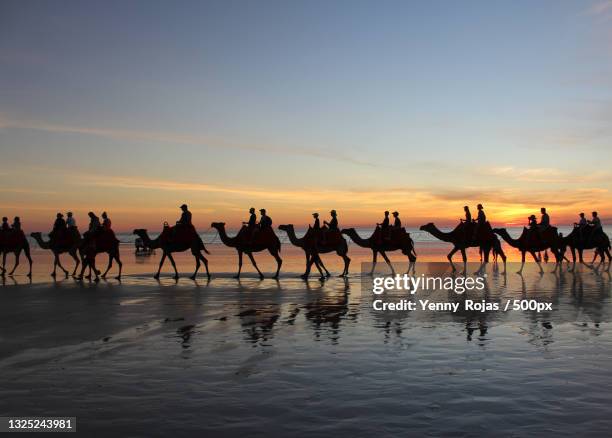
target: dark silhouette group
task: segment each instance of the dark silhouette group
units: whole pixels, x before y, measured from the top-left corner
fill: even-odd
[[[505,273],[506,258],[498,236],[522,253],[522,264],[519,274],[523,270],[526,253],[530,253],[542,272],[540,252],[552,251],[558,266],[567,258],[564,254],[569,247],[575,265],[577,252],[580,263],[584,264],[583,250],[595,249],[593,262],[600,256],[602,264],[605,260],[612,261],[610,242],[597,212],[593,212],[589,221],[582,212],[571,233],[565,236],[553,226],[546,208],[541,208],[539,222],[534,214],[528,217],[527,224],[519,238],[515,239],[503,228],[493,229],[488,221],[482,204],[478,204],[476,219],[472,217],[469,206],[464,207],[464,215],[452,232],[443,232],[432,223],[419,227],[442,241],[451,243],[453,248],[447,257],[453,270],[456,269],[451,256],[461,251],[465,270],[467,262],[466,248],[479,247],[482,259],[478,273],[482,272],[489,261],[490,253],[503,259]],[[334,252],[344,260],[344,268],[340,276],[347,276],[350,263],[345,235],[356,244],[372,251],[372,274],[380,254],[393,272],[395,271],[386,253],[398,250],[408,258],[409,266],[414,266],[417,256],[412,238],[402,225],[398,211],[385,211],[383,219],[369,238],[362,238],[354,228],[340,229],[337,211],[331,209],[329,219],[322,222],[318,212],[312,213],[313,221],[303,237],[297,237],[293,224],[279,225],[279,229],[287,233],[290,242],[303,250],[306,258],[306,269],[302,277],[308,277],[314,264],[322,278],[331,276],[319,255]],[[106,276],[115,260],[119,267],[118,279],[120,279],[122,266],[119,253],[119,242],[114,233],[109,215],[104,211],[99,217],[93,212],[88,213],[89,223],[86,231],[81,236],[73,212],[58,212],[49,234],[49,240],[45,241],[40,232],[31,234],[41,248],[51,250],[54,255],[54,268],[51,275],[56,277],[58,266],[67,277],[70,273],[61,265],[60,254],[67,253],[76,261],[72,275],[81,279],[89,268],[88,278],[98,279],[100,272],[96,267],[96,254],[108,253],[108,266],[102,277]],[[159,277],[166,258],[170,260],[174,270],[174,277],[178,279],[178,271],[172,253],[190,250],[194,257],[197,266],[191,278],[195,279],[203,263],[209,279],[208,261],[203,253],[210,254],[193,224],[193,217],[187,205],[182,204],[180,217],[172,227],[166,221],[157,239],[151,239],[146,229],[135,229],[135,233],[147,248],[162,250],[162,255],[155,278]],[[227,236],[224,222],[212,222],[211,227],[217,230],[222,243],[237,250],[238,258],[238,271],[236,277],[240,277],[245,253],[262,279],[263,275],[252,254],[266,250],[276,259],[277,267],[274,278],[278,278],[282,263],[280,241],[274,232],[272,219],[264,208],[259,210],[259,221],[252,206],[247,221],[242,222],[242,227],[234,237]],[[16,216],[11,225],[5,216],[0,227],[0,249],[3,255],[1,275],[6,275],[6,254],[15,253],[15,266],[8,274],[13,275],[19,263],[20,254],[24,252],[30,264],[28,276],[31,276],[32,261],[28,242],[22,229],[20,218]],[[77,277],[78,266],[82,269]]]

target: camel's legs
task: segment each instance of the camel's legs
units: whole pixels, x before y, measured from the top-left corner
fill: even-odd
[[[409,256],[409,261],[408,268],[406,274],[410,274],[412,270],[413,274],[415,271],[415,261],[412,261]]]
[[[242,266],[243,264],[243,255],[242,251],[238,251],[238,259],[239,257],[238,264],[238,272],[235,278],[240,278]]]
[[[56,276],[56,271],[58,264],[58,254],[54,252],[54,262],[53,271],[51,274],[51,275],[54,279]]]
[[[305,251],[306,257],[306,272],[300,277],[305,279],[309,276],[313,262],[319,272],[321,278],[324,278],[323,270],[321,268],[322,265],[325,270],[325,268],[322,261],[317,254],[309,255]]]
[[[121,278],[122,272],[122,262],[121,262],[118,250],[116,251],[118,252],[114,253],[114,257],[117,263],[119,268],[119,272],[116,278],[118,280],[122,279]]]
[[[175,272],[174,279],[177,280],[178,280],[179,277],[177,269],[176,264],[173,258],[172,253],[168,253],[168,258],[170,261]]]
[[[70,254],[75,261],[75,265],[74,269],[72,273],[72,277],[74,277],[76,275],[77,269],[80,263],[80,261],[78,257],[77,256],[76,251],[71,251]]]
[[[208,260],[203,256],[201,252],[199,252],[199,256],[205,267],[207,275],[207,277],[209,280],[211,276],[209,271],[208,264]]]
[[[390,268],[392,273],[392,275],[396,275],[396,273],[393,266],[390,261],[388,257],[384,251],[380,251],[381,255],[387,264]]]
[[[31,278],[32,274],[32,267],[33,263],[30,252],[29,246],[26,246],[24,249],[24,253],[29,263],[29,270],[27,276],[27,277]]]
[[[373,255],[372,268],[369,274],[371,276],[373,275],[377,262],[377,258],[378,252],[375,250],[371,250],[373,251]]]
[[[20,263],[20,256],[21,250],[19,250],[14,253],[15,255],[15,264],[12,270],[10,271],[9,276],[12,276],[19,265]]]
[[[541,263],[540,259],[539,259],[534,251],[529,251],[532,256],[534,260],[537,264],[539,268],[541,274],[544,273]],[[522,267],[521,270],[522,272]]]
[[[278,278],[282,263],[282,260],[279,255],[277,250],[268,249],[271,254],[275,259],[277,263],[277,269],[276,273],[273,278],[276,279]],[[322,262],[317,253],[317,257],[318,261],[322,264]],[[324,269],[327,271],[325,268]]]
[[[3,276],[6,272],[6,259],[7,253],[5,252],[3,252],[2,265],[2,274]]]
[[[192,248],[192,253],[195,259],[196,265],[194,273],[190,278],[190,279],[195,280],[199,269],[201,264],[200,262],[200,258],[197,251],[193,249]]]
[[[158,271],[154,276],[155,279],[159,279],[161,270],[166,259],[167,255],[165,251],[163,251],[161,259],[159,264]]]
[[[259,269],[253,256],[251,252],[247,252],[247,254],[251,261],[253,265],[257,271],[261,279],[265,278]]]
[[[63,271],[66,278],[68,277],[69,273],[67,269],[65,269],[61,263],[61,261],[60,254],[57,254],[57,263],[58,265],[62,270]],[[54,268],[54,272],[55,274],[55,270]]]
[[[111,268],[112,267],[112,263],[113,257],[112,253],[109,253],[108,256],[108,263],[107,267],[105,271],[102,275],[101,277],[104,279],[105,279],[107,274]]]
[[[451,266],[453,272],[457,271],[456,270],[456,268],[452,260],[453,255],[459,250],[459,248],[455,246],[447,256],[447,258]]]
[[[467,270],[467,259],[465,247],[460,249],[461,253],[463,262],[463,269],[462,274],[465,274]]]
[[[525,251],[521,251],[521,268],[517,272],[518,274],[522,274],[523,269],[525,264],[525,258],[526,254]]]
[[[339,276],[343,277],[347,276],[349,271],[349,267],[351,259],[349,258],[345,252],[343,253],[337,252],[338,255],[343,258],[344,264],[344,269],[341,275]]]

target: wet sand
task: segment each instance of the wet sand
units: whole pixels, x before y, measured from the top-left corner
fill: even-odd
[[[0,371],[3,377],[0,411],[7,415],[77,416],[77,430],[92,437],[119,433],[131,436],[184,435],[197,432],[201,436],[320,436],[325,434],[435,436],[513,435],[606,436],[612,424],[609,414],[612,354],[610,274],[582,268],[580,272],[539,275],[530,264],[522,277],[490,270],[486,298],[535,298],[554,302],[553,312],[380,313],[371,309],[372,295],[357,272],[348,279],[331,278],[325,282],[295,278],[301,267],[296,256],[294,272],[285,272],[279,281],[255,279],[252,273],[237,282],[229,271],[216,274],[210,282],[163,279],[157,284],[148,275],[126,275],[123,282],[77,283],[70,279],[55,283],[10,284],[1,288]],[[417,265],[417,274],[428,269],[425,263]]]

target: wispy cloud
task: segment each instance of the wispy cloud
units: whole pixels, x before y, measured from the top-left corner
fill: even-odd
[[[246,150],[304,156],[336,161],[348,164],[370,167],[381,167],[379,164],[357,158],[337,150],[331,151],[327,148],[312,146],[281,145],[237,142],[218,137],[160,131],[119,129],[82,126],[60,124],[29,120],[18,120],[12,119],[5,115],[0,114],[0,128],[26,129],[61,134],[74,134],[94,136],[119,141],[139,141],[172,144],[203,146],[213,148]]]

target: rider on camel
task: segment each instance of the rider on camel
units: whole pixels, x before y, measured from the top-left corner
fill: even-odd
[[[313,230],[318,231],[322,230],[321,229],[319,217],[319,214],[315,212],[312,215],[314,218]]]
[[[390,240],[389,231],[389,226],[390,222],[389,217],[389,211],[385,211],[384,214],[384,218],[382,222],[383,223],[377,223],[377,226],[380,227],[381,234],[382,238],[386,240]]]
[[[574,223],[574,227],[578,229],[579,237],[581,241],[583,238],[583,232],[588,225],[588,222],[585,216],[584,212],[578,213],[580,218],[578,223]]]
[[[597,235],[603,231],[602,223],[600,217],[599,219],[598,214],[595,210],[592,213],[592,218],[588,223],[592,228],[592,230],[589,237],[589,242]]]
[[[111,221],[108,217],[108,216],[106,212],[103,212],[101,216],[102,216],[103,219],[102,226],[105,232],[106,231],[110,231],[111,229]]]
[[[7,217],[3,217],[2,220],[1,231],[9,231],[10,229],[9,222],[8,224],[8,219]]]
[[[260,230],[264,230],[273,228],[272,227],[272,221],[270,217],[266,215],[266,210],[262,208],[260,211],[261,216],[260,220],[259,225]]]
[[[67,214],[66,224],[69,229],[73,229],[77,227],[75,217],[74,219],[73,213],[69,211]]]
[[[478,203],[477,208],[478,212],[476,221],[476,225],[474,229],[473,238],[473,239],[477,239],[478,233],[485,225],[487,220],[483,205]]]
[[[14,219],[13,223],[11,226],[12,230],[19,231],[21,231],[21,226],[20,217],[16,216]]]
[[[188,206],[185,204],[183,204],[179,207],[182,211],[180,218],[176,223],[176,225],[183,225],[185,226],[192,225],[192,213],[188,210]]]
[[[399,212],[395,211],[392,214],[394,218],[394,220],[393,229],[398,230],[400,230],[402,227],[401,221],[399,217]]]
[[[247,228],[252,229],[256,226],[257,220],[255,212],[255,208],[251,207],[249,210],[249,214],[250,214],[248,222],[242,222],[242,224],[247,226]]]
[[[327,225],[330,231],[338,231],[338,223],[337,214],[336,210],[332,210],[331,209],[330,214],[332,218],[330,222],[324,221],[324,225]]]
[[[66,230],[66,222],[63,217],[63,214],[58,212],[56,215],[56,219],[54,222],[53,229],[49,234],[50,240],[55,241],[62,236]]]

